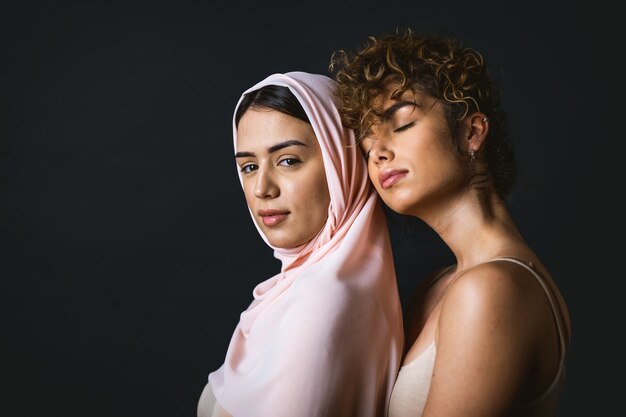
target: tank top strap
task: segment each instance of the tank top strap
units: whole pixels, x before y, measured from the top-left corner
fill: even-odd
[[[565,357],[566,343],[564,334],[562,318],[553,294],[552,292],[546,283],[544,278],[535,270],[532,262],[525,262],[519,259],[512,257],[505,256],[503,257],[498,257],[491,260],[494,261],[508,261],[520,265],[529,271],[538,281],[544,290],[551,306],[554,318],[556,323],[560,341],[560,364],[564,364]]]

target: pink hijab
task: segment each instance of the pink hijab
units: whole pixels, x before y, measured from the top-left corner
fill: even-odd
[[[253,292],[254,300],[242,314],[232,337],[223,365],[209,375],[209,381],[219,404],[234,417],[288,417],[347,416],[370,417],[384,416],[400,363],[403,343],[402,318],[389,236],[382,207],[368,180],[365,161],[355,143],[353,132],[344,128],[333,100],[334,82],[326,76],[299,72],[274,74],[245,91],[243,95],[266,85],[287,86],[304,108],[321,146],[331,200],[326,224],[316,237],[304,245],[289,249],[272,247],[276,258],[282,262],[281,272],[257,285]],[[233,119],[234,144],[236,150],[237,134]],[[257,225],[263,239],[270,244]]]

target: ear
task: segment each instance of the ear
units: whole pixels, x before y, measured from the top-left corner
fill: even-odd
[[[475,112],[465,118],[463,122],[466,128],[465,131],[465,142],[462,146],[466,145],[466,151],[476,153],[480,150],[487,136],[489,129],[489,121],[485,114],[479,112]]]

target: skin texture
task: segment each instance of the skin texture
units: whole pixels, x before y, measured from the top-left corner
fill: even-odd
[[[566,340],[570,333],[570,321],[564,301],[549,274],[518,231],[504,204],[489,182],[480,191],[471,185],[473,164],[454,149],[452,143],[457,140],[466,156],[471,150],[479,154],[490,129],[484,114],[475,111],[462,120],[462,130],[452,139],[441,103],[428,95],[410,91],[395,99],[389,97],[397,85],[391,80],[375,105],[384,116],[359,145],[367,158],[370,179],[386,204],[397,212],[418,217],[435,230],[456,256],[457,263],[437,280],[427,279],[417,289],[405,315],[406,341],[404,364],[410,363],[435,341],[437,350],[430,390],[423,416],[470,417],[503,416],[547,390],[557,372],[560,356],[558,335],[552,311],[544,290],[530,272],[514,263],[492,260],[500,256],[514,257],[531,264],[544,277],[556,298],[565,326]],[[389,172],[399,174],[385,179]]]
[[[327,218],[330,198],[320,147],[311,125],[296,118],[274,110],[251,108],[245,112],[239,123],[237,131],[238,137],[236,159],[242,173],[245,198],[255,220],[272,246],[283,248],[292,248],[303,244],[313,239],[322,228]]]

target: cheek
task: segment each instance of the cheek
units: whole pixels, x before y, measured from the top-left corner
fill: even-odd
[[[367,165],[368,169],[368,176],[370,180],[373,184],[376,189],[378,190],[379,185],[378,180],[378,175],[379,171],[375,166],[373,163],[368,163]]]
[[[252,207],[253,202],[255,201],[253,189],[251,185],[244,180],[242,184],[243,184],[243,189],[245,200],[249,207]]]
[[[308,177],[306,181],[298,184],[299,186],[292,191],[298,196],[298,204],[306,218],[311,222],[316,224],[325,222],[328,212],[328,207],[330,203],[330,197],[328,188],[325,177],[314,176],[316,177]]]
[[[304,183],[299,183],[298,186],[293,189],[294,192],[300,195],[300,200],[303,204],[310,205],[309,207],[314,207],[318,205],[322,202],[328,202],[330,197],[327,185],[325,178],[314,177],[314,178],[309,177]]]

